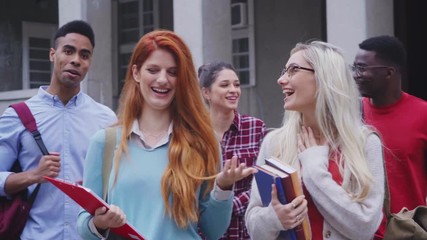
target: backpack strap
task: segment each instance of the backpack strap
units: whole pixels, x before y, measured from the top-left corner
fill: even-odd
[[[363,97],[360,97],[359,104],[360,102],[360,114],[363,121],[365,121],[364,110],[364,106]]]
[[[383,146],[382,153],[383,160],[384,176],[384,191],[383,209],[384,209],[387,221],[392,217],[390,206],[390,194],[388,181],[386,165],[386,161],[384,152],[384,148]],[[365,120],[364,118],[363,99],[362,97],[360,102],[361,104],[361,115],[363,120]],[[373,133],[380,139],[382,143],[382,139],[379,133],[374,131]]]
[[[49,155],[49,153],[41,137],[41,135],[37,128],[37,126],[34,118],[30,110],[26,104],[25,102],[21,102],[10,105],[10,107],[11,107],[15,110],[24,126],[33,136],[35,140],[43,155]]]
[[[383,160],[384,176],[384,192],[383,209],[384,209],[387,221],[389,221],[389,220],[392,216],[390,208],[390,196],[388,180],[387,173],[386,165],[386,161],[384,152],[384,148],[383,146],[382,153]],[[381,136],[377,132],[373,132],[373,134],[377,135],[377,136],[381,141],[382,142]]]
[[[114,152],[116,144],[116,128],[112,127],[109,127],[105,129],[105,143],[104,148],[103,169],[102,175],[103,185],[103,194],[102,196],[105,201],[107,196],[108,190],[108,183],[112,166],[112,161],[114,156]]]
[[[37,144],[43,155],[49,155],[49,153],[41,137],[41,135],[39,131],[38,130],[36,122],[30,110],[25,102],[21,102],[10,105],[16,112],[22,123],[25,127],[33,136]],[[35,189],[32,193],[28,201],[32,204],[34,201],[37,195],[41,185],[42,184],[38,183]],[[19,164],[19,161],[17,160],[14,165],[15,165],[16,163],[19,168],[21,172],[23,170]]]
[[[383,206],[387,220],[388,222],[392,216],[391,210],[390,207],[390,194],[388,181],[386,165],[386,161],[384,152],[384,148],[382,152],[384,167],[384,175],[385,179],[384,180],[385,190],[384,197]],[[378,137],[380,137],[379,134]]]

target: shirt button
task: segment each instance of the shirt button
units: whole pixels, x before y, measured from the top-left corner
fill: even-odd
[[[328,230],[324,233],[324,237],[326,238],[330,238],[331,236],[331,232],[332,231]]]

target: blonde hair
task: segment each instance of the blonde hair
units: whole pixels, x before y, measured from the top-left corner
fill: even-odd
[[[315,114],[318,126],[321,133],[325,138],[330,148],[330,153],[339,153],[340,158],[338,162],[340,172],[343,177],[343,182],[342,187],[352,196],[355,201],[362,201],[368,195],[373,177],[368,167],[364,152],[364,147],[368,136],[372,131],[363,123],[360,111],[361,107],[360,96],[358,89],[348,66],[345,61],[340,49],[328,43],[316,41],[307,44],[299,43],[291,51],[291,55],[297,52],[301,51],[305,59],[315,71],[316,87],[317,85]],[[285,111],[282,127],[272,132],[273,138],[277,139],[280,144],[272,153],[281,160],[295,166],[298,164],[297,134],[301,128],[302,124],[302,114],[294,111]]]

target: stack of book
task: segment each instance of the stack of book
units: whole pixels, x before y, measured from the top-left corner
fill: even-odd
[[[297,172],[295,168],[274,158],[264,159],[266,163],[260,166],[256,165],[255,167],[259,170],[255,175],[255,179],[258,187],[262,202],[264,207],[267,207],[271,201],[272,184],[274,183],[276,186],[278,199],[282,204],[286,204],[294,200],[298,196],[303,195],[302,186]],[[311,239],[311,234],[308,217],[306,217],[301,224],[293,229],[286,231],[282,231],[280,235],[288,239],[303,240],[307,240]]]

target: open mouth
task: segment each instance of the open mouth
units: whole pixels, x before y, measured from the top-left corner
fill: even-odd
[[[236,96],[230,96],[225,98],[228,100],[230,100],[234,101],[238,99],[238,97]]]
[[[290,89],[287,89],[282,92],[285,94],[285,98],[286,98],[294,94],[295,91]]]
[[[80,76],[80,73],[78,71],[74,70],[65,70],[65,72],[69,73],[76,76]]]
[[[161,88],[156,88],[152,87],[151,89],[155,92],[159,94],[166,94],[171,90],[167,89]]]

